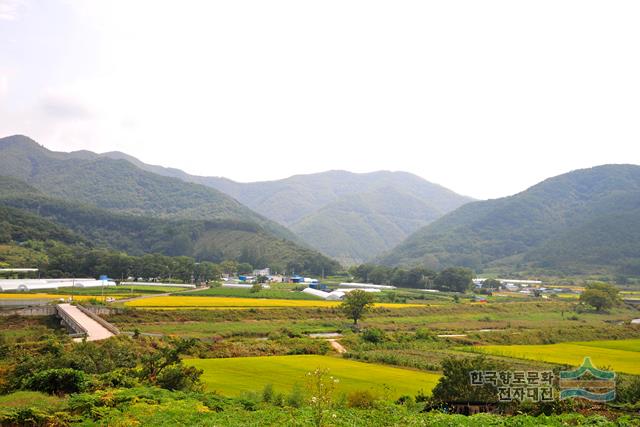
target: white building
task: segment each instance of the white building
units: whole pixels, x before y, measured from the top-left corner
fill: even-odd
[[[380,285],[365,283],[354,283],[350,282],[348,283],[340,283],[339,285],[340,287],[353,288],[360,288],[381,289],[387,289],[389,290],[397,288],[395,286],[381,285]]]

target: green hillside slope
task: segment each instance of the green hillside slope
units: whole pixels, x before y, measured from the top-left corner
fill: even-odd
[[[296,236],[284,227],[257,214],[229,196],[211,188],[159,175],[139,169],[127,161],[109,159],[87,151],[71,153],[61,153],[48,150],[27,137],[18,135],[0,139],[0,174],[22,180],[50,196],[66,200],[72,200],[117,212],[165,218],[213,220],[230,219],[236,221],[254,222],[280,237],[297,241]]]
[[[101,155],[114,159],[124,159],[144,170],[212,187],[232,196],[247,206],[273,220],[292,229],[309,245],[343,262],[354,263],[365,261],[391,248],[413,232],[431,221],[472,200],[409,173],[383,171],[359,174],[343,171],[336,171],[294,176],[281,180],[247,183],[238,183],[225,178],[194,176],[177,169],[148,165],[124,153],[112,152]]]
[[[183,255],[191,256],[197,259],[217,262],[227,259],[232,259],[262,267],[269,266],[280,271],[286,269],[320,274],[323,270],[328,274],[340,268],[336,262],[312,250],[300,246],[290,241],[276,237],[255,223],[225,219],[213,220],[198,220],[168,219],[116,213],[89,205],[65,201],[47,196],[36,189],[13,178],[0,177],[0,243],[20,243],[28,240],[57,241],[67,244],[120,250],[132,255],[155,253],[174,256]]]
[[[640,207],[640,167],[633,165],[607,165],[571,172],[545,181],[523,192],[510,197],[468,204],[419,230],[381,259],[386,265],[419,264],[437,268],[454,265],[463,265],[479,270],[494,267],[509,271],[529,269],[565,273],[590,272],[623,272],[632,270],[640,257],[640,241],[636,238],[639,232],[637,214]]]
[[[329,204],[305,217],[291,226],[292,230],[319,250],[345,264],[359,263],[385,251],[399,243],[413,231],[441,216],[440,212],[436,211],[423,201],[415,197],[392,188],[385,188],[368,193],[344,196],[337,201]]]

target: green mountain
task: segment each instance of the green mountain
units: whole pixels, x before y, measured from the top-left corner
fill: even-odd
[[[575,171],[546,180],[516,195],[499,199],[470,203],[448,214],[416,232],[382,258],[382,262],[389,265],[423,265],[434,268],[458,265],[470,267],[480,271],[489,269],[504,272],[537,272],[541,274],[588,274],[609,273],[635,275],[640,274],[640,165],[606,165],[588,169]]]
[[[86,151],[70,153],[54,152],[46,149],[27,137],[17,135],[0,139],[0,174],[22,180],[49,196],[95,206],[115,212],[172,219],[230,220],[253,222],[279,237],[291,240],[299,240],[294,234],[284,227],[257,214],[227,195],[214,189],[142,170],[129,162],[105,157]]]
[[[441,213],[419,198],[393,188],[381,188],[370,192],[340,197],[337,201],[328,204],[306,216],[291,226],[292,230],[305,240],[324,253],[346,264],[360,263],[395,246],[413,231],[441,216]]]
[[[296,232],[307,244],[347,264],[365,261],[393,247],[414,231],[472,199],[457,194],[445,188],[408,173],[383,171],[359,174],[343,171],[331,171],[313,174],[293,176],[282,180],[248,183],[238,183],[225,178],[193,176],[177,169],[148,165],[129,155],[117,151],[101,155],[109,158],[126,160],[144,170],[215,188],[233,197],[252,209]]]
[[[117,213],[97,207],[50,197],[31,186],[14,178],[0,176],[0,243],[11,243],[18,244],[27,240],[56,241],[71,245],[84,245],[88,247],[115,249],[133,255],[141,255],[147,253],[159,253],[172,256],[185,255],[198,259],[217,262],[228,259],[248,262],[255,266],[269,266],[280,271],[286,268],[318,274],[322,272],[330,273],[340,268],[336,262],[312,250],[300,246],[293,242],[275,237],[256,223],[226,219],[208,220],[169,219]]]

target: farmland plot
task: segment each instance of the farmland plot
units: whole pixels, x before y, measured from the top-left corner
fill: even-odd
[[[439,374],[385,366],[325,356],[307,355],[298,355],[294,356],[278,356],[211,359],[187,359],[185,363],[204,370],[202,378],[208,390],[220,392],[227,395],[239,395],[244,392],[260,390],[267,384],[272,384],[277,391],[288,393],[295,384],[304,387],[307,373],[317,368],[328,368],[331,374],[339,380],[337,391],[370,390],[378,394],[389,393],[394,398],[404,395],[414,395],[421,390],[428,394],[440,378]]]

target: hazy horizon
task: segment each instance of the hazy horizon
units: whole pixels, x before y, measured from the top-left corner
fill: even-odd
[[[147,163],[180,169],[195,175],[224,177],[240,182],[265,181],[330,170],[346,170],[359,173],[381,170],[406,171],[465,195],[481,199],[512,195],[550,177],[573,170],[611,163],[640,164],[640,103],[640,59],[635,53],[640,40],[639,3],[624,0],[614,5],[588,1],[516,3],[506,1],[446,3],[325,2],[318,4],[288,1],[229,3],[128,2],[0,0],[0,135],[26,134],[53,151],[122,151]]]

